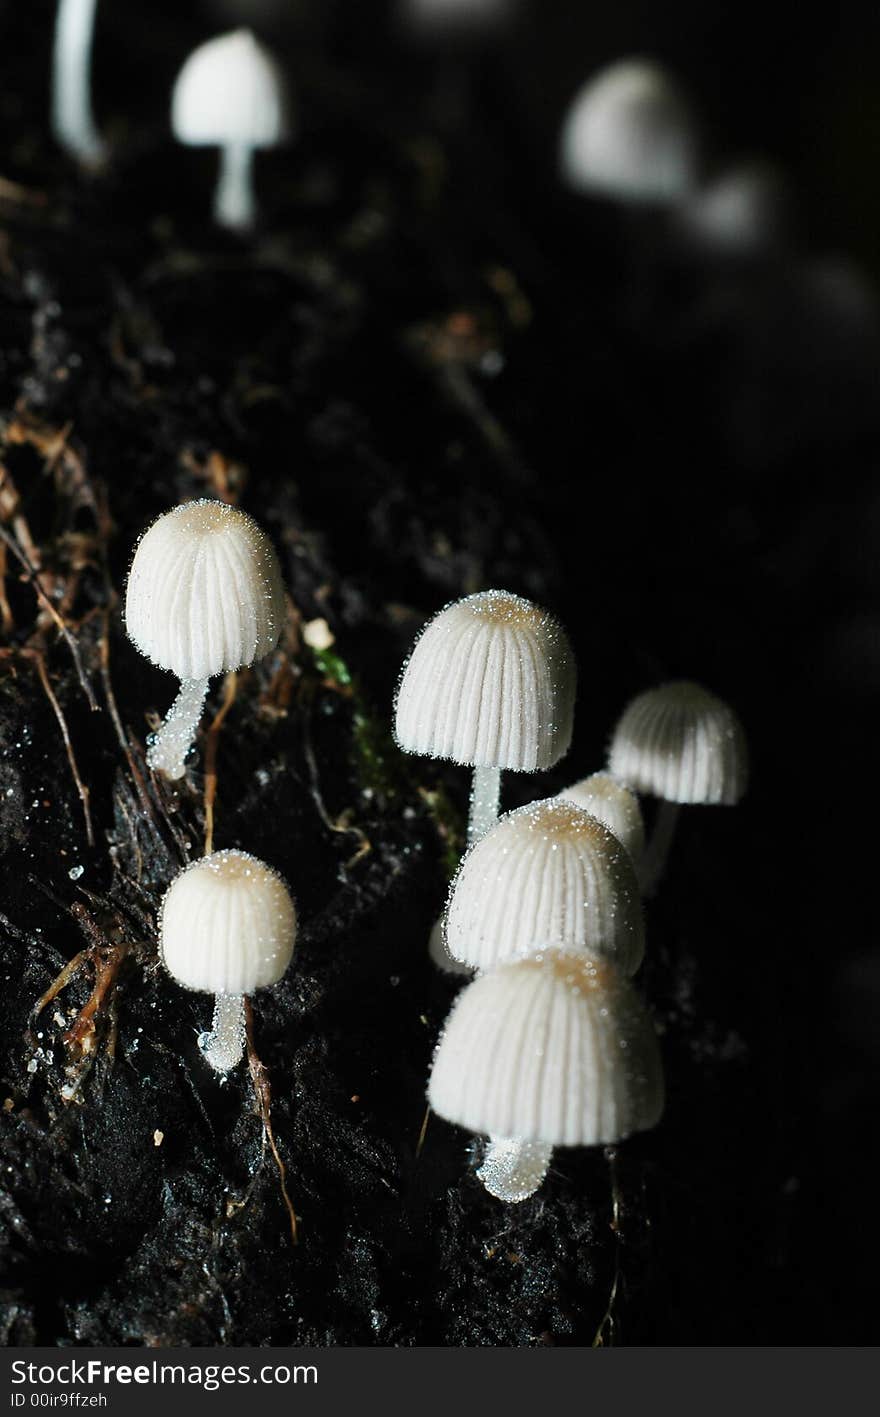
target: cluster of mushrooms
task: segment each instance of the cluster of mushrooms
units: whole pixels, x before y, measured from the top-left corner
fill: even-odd
[[[677,681],[641,694],[625,709],[612,738],[607,767],[562,792],[499,817],[501,773],[546,771],[568,751],[572,736],[577,672],[568,639],[556,618],[518,595],[491,589],[452,603],[426,624],[404,668],[395,704],[395,736],[402,750],[468,765],[473,772],[467,849],[432,937],[434,960],[452,972],[477,973],[457,998],[437,1048],[427,1096],[435,1113],[490,1139],[478,1175],[489,1193],[509,1203],[526,1199],[543,1183],[555,1147],[612,1144],[657,1122],[663,1107],[662,1069],[653,1025],[630,982],[644,954],[642,896],[657,884],[679,803],[736,803],[746,786],[747,762],[743,733],[731,709],[697,684]],[[211,678],[252,664],[276,647],[287,609],[278,557],[265,533],[242,510],[206,498],[176,507],[153,523],[136,548],[127,585],[125,613],[128,636],[142,653],[181,681],[178,696],[148,748],[149,765],[173,781],[183,776]],[[178,984],[215,996],[213,1027],[198,1037],[204,1059],[222,1075],[244,1056],[244,998],[281,979],[293,956],[298,918],[288,887],[274,869],[241,849],[214,851],[183,869],[165,894],[160,917],[161,959]],[[661,799],[647,846],[637,792]]]
[[[788,225],[789,192],[780,174],[764,161],[737,164],[704,182],[701,177],[696,125],[678,85],[662,66],[640,57],[611,63],[589,80],[574,97],[563,122],[560,139],[560,170],[563,181],[576,192],[599,194],[625,205],[648,205],[671,211],[682,237],[721,252],[750,252],[775,243]],[[256,152],[288,143],[294,135],[290,87],[280,61],[245,28],[206,40],[187,58],[174,84],[170,121],[176,139],[184,145],[220,149],[220,174],[214,197],[214,220],[230,231],[247,232],[258,218],[252,167]],[[52,70],[52,126],[56,139],[83,167],[99,168],[108,155],[92,113],[90,74],[97,0],[58,0]],[[429,33],[437,26],[491,26],[509,17],[513,0],[400,0],[404,20]]]
[[[613,734],[606,768],[565,791],[499,817],[500,773],[547,771],[567,753],[572,737],[576,673],[568,638],[553,616],[517,595],[490,589],[448,605],[424,628],[404,669],[394,709],[397,744],[406,752],[467,764],[473,771],[467,848],[428,946],[436,963],[451,972],[475,976],[457,998],[437,1048],[427,1095],[436,1114],[489,1138],[478,1174],[489,1193],[507,1202],[523,1201],[542,1185],[555,1147],[611,1144],[657,1123],[663,1107],[662,1069],[653,1024],[630,983],[644,956],[642,899],[654,890],[663,868],[680,803],[735,803],[744,791],[747,769],[744,736],[731,709],[696,683],[670,683],[640,695],[627,707]],[[179,506],[158,519],[137,546],[126,591],[126,626],[135,647],[181,682],[178,696],[148,750],[149,765],[173,781],[183,776],[212,677],[250,665],[275,649],[287,610],[280,568],[270,540],[249,516],[221,501],[202,500]],[[684,102],[663,69],[644,61],[626,61],[604,70],[577,95],[562,130],[560,168],[570,187],[638,203],[678,205],[696,228],[746,245],[771,227],[776,189],[752,175],[713,192],[697,191],[695,134]],[[243,1058],[245,997],[281,979],[293,956],[298,918],[288,887],[274,869],[242,850],[220,850],[192,863],[170,884],[160,912],[161,955],[180,985],[214,995],[214,1020],[198,1043],[209,1066],[224,1075]],[[203,43],[186,61],[173,88],[172,127],[181,143],[219,147],[222,165],[214,203],[214,219],[229,230],[246,231],[256,222],[252,156],[291,137],[290,92],[280,63],[245,29]],[[99,165],[105,150],[92,116],[89,81],[96,0],[59,0],[53,68],[53,128],[61,144],[86,166]],[[660,799],[647,844],[637,793]]]
[[[572,737],[576,669],[565,633],[552,615],[518,596],[492,589],[446,606],[424,629],[404,669],[396,703],[396,738],[404,750],[469,765],[474,772],[467,851],[452,883],[445,913],[432,935],[432,955],[441,967],[478,974],[455,1002],[436,1051],[428,1094],[435,1113],[490,1139],[477,1174],[488,1192],[507,1203],[526,1200],[543,1182],[555,1147],[611,1144],[657,1123],[663,1108],[663,1076],[654,1028],[629,981],[643,960],[644,943],[641,895],[652,891],[663,867],[678,806],[683,803],[736,803],[746,786],[746,743],[736,717],[720,699],[690,681],[671,683],[638,696],[626,709],[613,734],[607,767],[559,794],[498,817],[500,773],[548,769],[566,753]],[[647,847],[637,791],[662,800]]]

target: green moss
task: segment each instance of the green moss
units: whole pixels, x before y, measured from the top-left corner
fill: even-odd
[[[377,799],[386,803],[411,794],[412,782],[406,759],[394,741],[388,723],[371,708],[361,691],[356,677],[334,648],[312,650],[315,665],[324,679],[351,700],[353,712],[352,765],[360,786],[372,792]],[[465,848],[466,819],[442,785],[429,788],[420,786],[418,790],[442,842],[444,868],[449,879],[455,873]]]
[[[368,790],[381,800],[388,800],[406,791],[406,782],[399,751],[386,724],[369,706],[361,691],[357,680],[342,657],[332,648],[312,651],[315,663],[324,678],[351,700],[353,711],[352,764],[361,789]]]

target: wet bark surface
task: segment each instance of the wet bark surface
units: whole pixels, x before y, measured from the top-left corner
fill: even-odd
[[[539,1344],[871,1341],[866,1267],[877,1231],[861,1140],[876,1102],[878,959],[854,907],[869,858],[853,812],[878,755],[866,736],[876,701],[877,331],[873,308],[850,304],[798,255],[742,266],[689,258],[657,220],[626,240],[620,213],[563,198],[505,120],[505,70],[491,68],[452,92],[465,129],[439,123],[452,102],[443,65],[425,67],[425,102],[387,96],[343,55],[299,66],[321,76],[300,143],[258,164],[263,223],[251,242],[222,237],[208,223],[215,155],[175,148],[160,125],[113,129],[110,168],[89,179],[63,161],[40,126],[44,75],[32,21],[6,20],[4,40],[24,57],[3,114],[15,134],[0,183],[0,618],[0,1129],[0,1331],[8,1344]],[[601,765],[609,730],[629,695],[665,677],[695,677],[735,704],[751,741],[754,786],[740,808],[686,810],[666,881],[647,909],[647,957],[639,981],[660,1027],[670,1100],[660,1129],[607,1152],[559,1151],[542,1192],[516,1208],[493,1202],[474,1178],[469,1136],[424,1113],[430,1055],[457,986],[430,965],[426,942],[463,840],[467,771],[400,755],[389,734],[395,680],[416,629],[448,599],[491,585],[521,592],[555,609],[572,633],[581,681],[573,751],[550,775],[504,779],[505,806],[544,796]],[[232,682],[215,681],[186,779],[169,785],[145,768],[145,740],[177,688],[127,643],[119,607],[135,539],[163,509],[194,496],[216,496],[249,510],[274,538],[291,598],[279,650]],[[210,814],[215,847],[240,846],[278,867],[290,884],[302,920],[293,968],[253,1002],[251,1062],[220,1083],[195,1047],[212,1002],[177,988],[157,960],[156,909],[175,872],[203,851]],[[166,19],[139,36],[170,75],[189,41]],[[314,621],[326,621],[333,643],[315,649]],[[45,39],[51,6],[34,6]]]

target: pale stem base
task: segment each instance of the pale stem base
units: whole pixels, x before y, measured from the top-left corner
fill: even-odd
[[[680,804],[663,800],[659,805],[650,838],[646,846],[638,872],[642,895],[646,897],[653,895],[664,872],[668,859],[680,810]]]
[[[468,846],[472,846],[497,824],[499,813],[501,769],[496,767],[479,766],[474,768],[473,773],[468,826]]]
[[[90,94],[91,53],[97,0],[59,0],[55,30],[52,67],[51,121],[53,134],[61,146],[80,162],[88,166],[98,166],[104,155],[104,145],[97,131],[92,114]]]
[[[533,1195],[543,1183],[550,1165],[553,1148],[547,1144],[512,1138],[490,1137],[482,1164],[476,1173],[486,1190],[496,1198],[507,1203],[519,1203]]]
[[[199,1036],[198,1045],[209,1065],[218,1073],[226,1073],[238,1065],[244,1055],[245,1029],[244,996],[219,993],[215,998],[212,1028],[210,1032],[203,1033]]]
[[[217,224],[231,230],[246,231],[254,225],[256,218],[256,206],[253,179],[253,150],[250,146],[232,144],[221,149],[220,172],[214,199],[214,217]]]
[[[205,679],[182,681],[178,695],[150,746],[147,755],[148,764],[154,771],[161,772],[170,779],[177,780],[184,775],[186,757],[194,741],[208,691],[209,681]]]

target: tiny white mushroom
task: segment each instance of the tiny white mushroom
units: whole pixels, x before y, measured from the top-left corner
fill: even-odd
[[[643,958],[643,922],[638,884],[630,855],[608,828],[576,805],[553,797],[510,812],[467,853],[454,880],[446,914],[445,941],[451,957],[484,972],[513,958],[551,947],[612,960],[625,975],[634,973]]]
[[[254,151],[279,145],[290,137],[289,101],[285,77],[274,56],[245,28],[205,42],[188,57],[176,80],[172,97],[172,128],[179,141],[190,146],[218,146],[221,150],[221,172],[215,195],[214,216],[219,225],[235,230],[247,230],[257,219],[252,169]]]
[[[730,168],[690,195],[677,214],[677,226],[682,234],[692,245],[720,257],[747,257],[770,251],[783,242],[790,225],[791,198],[789,189],[781,173],[768,163],[752,162]]]
[[[398,688],[395,709],[395,737],[402,750],[474,767],[468,838],[473,843],[497,821],[501,770],[531,773],[551,767],[567,751],[571,739],[577,670],[565,632],[553,616],[522,597],[498,589],[470,595],[443,608],[422,630],[405,665]]]
[[[500,1199],[517,1203],[535,1192],[544,1178],[554,1147],[609,1144],[657,1124],[663,1109],[662,1069],[653,1025],[635,993],[610,963],[552,950],[541,955],[513,962],[477,978],[461,992],[448,1019],[435,1054],[428,1092],[431,1108],[444,1119],[490,1137],[486,1158],[478,1174],[486,1188]]]
[[[88,166],[97,166],[104,154],[104,147],[93,118],[91,100],[91,61],[97,0],[59,0],[56,17],[52,65],[51,121],[53,135],[62,147],[79,161]]]
[[[698,142],[687,106],[673,79],[659,65],[638,58],[612,63],[584,85],[571,104],[562,129],[560,158],[563,177],[575,191],[590,191],[628,202],[668,203],[678,200],[693,186]]]
[[[467,843],[477,842],[498,821],[501,771],[533,772],[548,768],[566,753],[571,741],[576,683],[576,666],[566,634],[554,616],[525,599],[502,590],[482,591],[447,605],[424,626],[403,669],[395,701],[395,738],[404,751],[453,761],[473,768]],[[437,958],[441,926],[439,921],[432,932],[434,961],[458,973]]]
[[[296,934],[296,912],[288,890],[278,873],[243,850],[222,850],[191,864],[171,884],[163,901],[160,924],[160,944],[163,961],[170,974],[184,987],[216,996],[212,1031],[199,1036],[199,1046],[214,1071],[225,1073],[238,1064],[244,1051],[244,997],[281,979],[292,958]]]
[[[272,651],[278,640],[285,614],[284,592],[279,564],[269,538],[246,513],[218,501],[201,500],[181,505],[160,517],[143,536],[136,549],[127,585],[125,615],[128,635],[140,652],[181,681],[181,691],[150,749],[148,759],[152,767],[173,779],[183,776],[185,757],[193,743],[211,677],[249,665]]]
[[[605,825],[626,848],[634,864],[638,864],[644,848],[644,826],[642,814],[637,797],[626,785],[607,772],[601,771],[592,774],[560,792],[559,797],[580,807]]]
[[[648,894],[658,882],[667,858],[680,804],[732,805],[739,801],[746,789],[748,776],[748,755],[744,731],[732,709],[718,697],[692,681],[673,681],[634,697],[624,711],[614,731],[609,752],[609,771],[636,791],[661,799],[653,834],[643,859],[641,873],[643,891]]]

